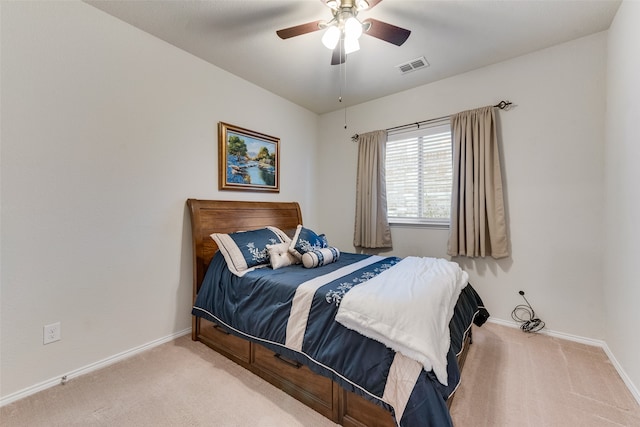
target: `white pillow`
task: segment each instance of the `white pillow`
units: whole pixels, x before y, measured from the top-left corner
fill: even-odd
[[[270,244],[266,246],[268,251],[271,266],[274,270],[294,264],[298,264],[300,261],[288,251],[289,246],[289,242],[285,242],[277,244]]]

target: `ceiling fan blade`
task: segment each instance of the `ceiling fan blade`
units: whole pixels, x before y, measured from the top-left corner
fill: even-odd
[[[334,49],[332,54],[331,65],[336,65],[344,63],[346,60],[346,55],[344,49],[344,39],[341,39]]]
[[[363,25],[369,23],[370,25],[369,29],[363,34],[366,34],[393,44],[400,47],[408,38],[411,32],[412,31],[370,18],[363,21]]]
[[[326,22],[321,20],[315,21],[287,28],[276,31],[277,35],[282,39],[286,39],[297,36],[317,31],[321,29],[320,24]]]

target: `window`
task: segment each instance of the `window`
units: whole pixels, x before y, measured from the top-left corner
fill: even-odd
[[[442,121],[433,122],[427,125],[421,125],[419,129],[389,132],[386,153],[387,208],[390,223],[422,224],[442,226],[449,226],[452,185],[452,147],[450,123],[448,118]]]

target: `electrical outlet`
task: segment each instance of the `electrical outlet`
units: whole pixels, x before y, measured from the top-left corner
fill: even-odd
[[[61,326],[59,322],[53,324],[45,325],[43,329],[43,343],[44,345],[61,340]]]

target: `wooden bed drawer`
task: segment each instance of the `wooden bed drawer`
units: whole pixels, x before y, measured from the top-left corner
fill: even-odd
[[[258,369],[260,375],[289,394],[304,402],[327,417],[335,420],[338,413],[338,386],[328,378],[318,375],[305,366],[289,360],[260,345],[252,343],[253,353],[252,365]]]
[[[199,339],[225,354],[233,360],[247,364],[250,363],[250,359],[251,347],[250,342],[236,336],[230,334],[216,324],[204,319],[200,318]]]
[[[348,391],[342,390],[343,394],[344,410],[342,425],[346,427],[395,427],[396,423],[390,412],[372,402],[371,402],[360,396]]]

